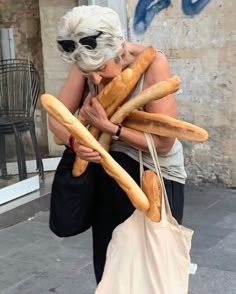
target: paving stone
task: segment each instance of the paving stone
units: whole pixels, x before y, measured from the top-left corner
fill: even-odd
[[[91,294],[95,292],[95,281],[92,273],[89,274],[88,272],[84,273],[79,271],[72,271],[67,268],[56,268],[51,266],[44,269],[33,274],[28,276],[28,278],[22,280],[18,283],[4,290],[1,294],[17,294],[15,293],[34,294],[54,293],[63,294]]]
[[[189,294],[235,294],[236,292],[236,273],[228,271],[213,269],[212,268],[200,267],[198,270],[196,275],[190,275],[190,281]]]
[[[0,294],[48,294],[52,293],[63,294],[93,294],[96,288],[92,260],[92,238],[91,229],[80,235],[67,238],[59,238],[52,233],[48,226],[48,212],[42,211],[29,220],[4,229],[0,230]],[[191,253],[191,261],[199,266],[195,275],[190,275],[189,294],[236,294],[236,216],[235,212],[236,194],[234,190],[210,186],[186,186],[184,225],[194,230]]]
[[[191,251],[193,254],[196,253],[203,253],[209,250],[210,249],[223,239],[233,231],[230,229],[225,229],[219,228],[215,226],[211,226],[205,227],[201,225],[192,225],[194,226],[190,226],[193,228],[194,232],[192,240],[192,247]]]

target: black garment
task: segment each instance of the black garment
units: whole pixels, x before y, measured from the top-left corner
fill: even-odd
[[[83,199],[87,197],[95,202],[93,206],[93,215],[86,216],[92,221],[93,242],[93,251],[94,267],[97,284],[101,279],[105,263],[107,246],[111,239],[112,233],[115,227],[125,221],[134,212],[134,208],[126,194],[118,185],[104,170],[100,164],[90,163],[85,173],[79,178],[72,177],[71,173],[75,156],[76,155],[67,148],[64,153],[56,172],[54,179],[52,190],[54,197],[51,202],[51,206],[59,204],[60,200],[66,203],[59,214],[50,217],[50,225],[54,232],[56,232],[55,223],[60,221],[59,229],[62,230],[64,235],[69,231],[76,235],[76,229],[73,231],[76,226],[76,220],[80,221],[86,215],[78,213],[79,209],[83,206]],[[182,223],[184,200],[184,185],[176,182],[164,179],[166,189],[172,213],[179,223]],[[127,171],[138,184],[140,184],[140,166],[138,162],[121,152],[111,152],[112,157]],[[69,222],[64,221],[67,219],[68,213],[72,214]],[[78,201],[78,194],[84,196]],[[69,194],[70,202],[66,201]],[[75,207],[77,202],[79,207]]]
[[[105,263],[107,246],[111,239],[112,233],[115,227],[126,220],[132,214],[135,209],[127,196],[124,192],[110,176],[106,174],[101,165],[96,166],[101,170],[95,174],[97,174],[97,181],[98,185],[96,191],[96,199],[94,221],[92,228],[93,234],[93,251],[94,267],[97,284],[100,281],[103,273]],[[176,182],[164,179],[166,189],[173,216],[175,217],[180,224],[182,223],[184,200],[184,185]],[[120,152],[111,152],[111,154],[116,161],[127,171],[138,184],[140,184],[140,164],[125,154]]]
[[[97,164],[93,163],[89,164],[85,172],[79,177],[74,177],[72,173],[75,157],[75,153],[71,151],[69,147],[67,147],[58,165],[52,184],[49,219],[49,227],[58,237],[69,237],[84,232],[92,226],[94,214],[94,198],[96,195],[96,186],[97,188],[96,179],[97,179],[96,172],[96,168]]]

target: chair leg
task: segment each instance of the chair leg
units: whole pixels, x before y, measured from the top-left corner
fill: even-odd
[[[21,160],[21,164],[22,170],[23,179],[26,179],[27,177],[27,173],[26,162],[25,157],[24,144],[22,139],[22,135],[23,134],[19,133],[19,139],[20,143],[19,147],[20,147]]]
[[[17,159],[19,175],[19,179],[20,181],[26,179],[27,177],[26,165],[25,158],[23,143],[21,133],[20,135],[15,125],[13,126],[15,138],[16,150]]]
[[[38,144],[35,129],[35,125],[33,121],[31,121],[30,126],[30,131],[33,147],[35,152],[37,167],[38,172],[39,170],[39,174],[42,180],[44,180],[44,170],[42,158]]]
[[[6,157],[5,142],[5,135],[3,134],[4,135],[0,135],[0,165],[1,175],[2,177],[6,177],[7,175]]]

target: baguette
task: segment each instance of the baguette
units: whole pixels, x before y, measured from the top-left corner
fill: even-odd
[[[109,119],[113,113],[114,113],[124,100],[130,93],[142,75],[154,59],[155,57],[156,51],[154,47],[149,46],[140,53],[130,67],[124,70],[121,74],[116,77],[99,93],[97,97],[99,101],[105,110]]]
[[[130,80],[132,80],[133,76],[133,71],[129,68],[128,68],[120,74],[120,75],[115,78],[105,87],[103,89],[97,97],[97,98],[105,110],[108,116],[109,116],[110,111],[111,107],[111,103],[117,104],[121,103],[124,98],[124,92],[118,91],[119,88],[123,89],[121,88],[127,89]],[[73,167],[72,173],[74,177],[77,177],[84,173],[88,165],[88,161],[82,159],[77,156],[76,155],[75,161]],[[96,139],[99,137],[100,131],[96,128],[92,126],[89,127],[89,132],[93,134],[94,138]],[[118,95],[121,94],[123,95]]]
[[[179,87],[180,83],[180,78],[177,76],[173,76],[173,77],[157,83],[153,85],[146,89],[130,100],[121,106],[113,115],[110,120],[113,124],[119,124],[123,122],[125,118],[129,116],[132,111],[139,108],[147,103],[151,101],[160,99],[168,95],[177,91]],[[99,139],[100,144],[107,150],[109,150],[111,139],[111,135],[107,133],[102,133]]]
[[[159,222],[161,219],[161,211],[162,185],[159,176],[157,176],[154,172],[150,170],[147,170],[143,172],[142,179],[142,189],[143,191],[146,195],[149,201],[150,207],[146,214],[149,219],[155,222]]]
[[[43,94],[41,97],[41,101],[43,106],[48,113],[56,120],[60,123],[82,144],[95,150],[99,152],[101,156],[101,163],[106,172],[117,181],[118,185],[124,190],[135,208],[145,212],[149,209],[149,203],[147,198],[143,192],[137,184],[133,179],[104,149],[97,141],[89,131],[79,121],[60,101],[51,95],[47,94]]]
[[[82,159],[78,156],[76,154],[74,164],[73,163],[72,175],[75,177],[77,177],[84,173],[88,165],[88,161]],[[98,138],[99,134],[99,133],[98,129],[94,128],[90,128],[90,132],[96,140]]]
[[[175,119],[171,117],[161,114],[153,113],[149,113],[135,110],[127,117],[123,123],[123,126],[140,131],[148,133],[155,134],[160,136],[173,137],[177,138],[191,141],[196,142],[203,142],[208,139],[208,135],[207,131],[197,126],[190,123]]]
[[[156,50],[153,46],[149,46],[142,51],[130,67],[124,70],[121,74],[116,77],[98,94],[97,98],[103,107],[109,119],[113,114],[122,103],[132,90],[140,78],[142,74],[148,67],[155,58]],[[89,163],[81,159],[77,158],[74,165],[72,173],[73,173],[73,176],[80,176],[86,169],[88,164]],[[96,139],[99,137],[100,131],[92,126],[88,129],[93,134]]]

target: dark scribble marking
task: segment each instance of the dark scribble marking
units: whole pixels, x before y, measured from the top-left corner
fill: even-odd
[[[200,13],[204,8],[211,0],[201,0],[195,1],[193,4],[193,0],[182,0],[182,9],[184,13],[184,14],[192,16],[193,15]]]
[[[134,32],[138,35],[144,34],[151,23],[156,14],[157,14],[164,9],[168,8],[171,4],[171,0],[138,0],[135,11],[133,23],[133,28]],[[182,8],[183,12],[187,15],[192,16],[201,12],[204,8],[211,0],[182,0]]]
[[[157,14],[162,10],[166,8],[171,4],[171,0],[139,0],[136,7],[133,24],[133,27],[136,34],[142,34],[145,32],[155,16]]]

